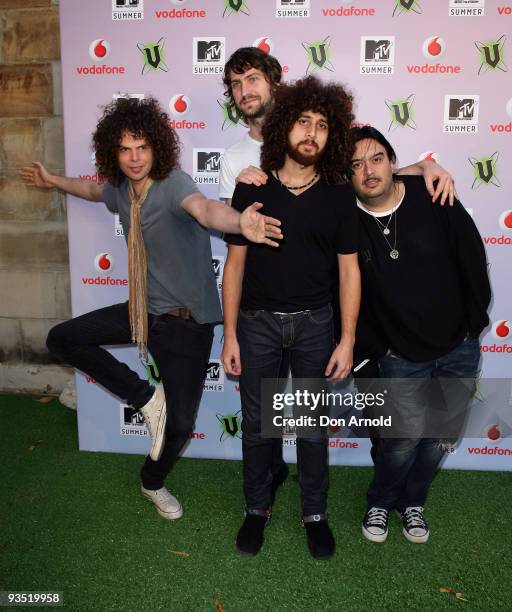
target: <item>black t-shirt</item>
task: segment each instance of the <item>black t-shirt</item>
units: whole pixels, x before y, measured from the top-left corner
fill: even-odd
[[[276,312],[291,312],[320,308],[332,301],[334,280],[337,276],[337,254],[348,254],[357,252],[358,232],[358,216],[354,195],[348,186],[328,185],[322,179],[298,196],[293,194],[271,175],[266,184],[260,187],[239,183],[233,195],[232,206],[240,212],[256,201],[265,205],[259,212],[280,219],[284,237],[278,248],[250,243],[241,235],[225,234],[227,244],[238,245],[248,245],[241,302],[241,308],[245,310],[266,310]]]
[[[412,362],[423,362],[438,358],[454,349],[467,334],[477,337],[488,323],[487,310],[490,299],[490,293],[485,252],[481,238],[472,219],[459,202],[452,207],[432,203],[422,177],[406,176],[401,178],[405,186],[405,197],[396,212],[396,248],[399,252],[399,259],[391,259],[390,249],[374,217],[359,209],[360,226],[359,260],[362,278],[362,305],[356,340],[358,357],[379,357],[389,349]],[[391,246],[395,246],[395,219],[391,219],[387,238]],[[389,216],[378,218],[385,226]]]

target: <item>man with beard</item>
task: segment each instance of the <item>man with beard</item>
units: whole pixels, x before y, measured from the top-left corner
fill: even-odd
[[[225,199],[229,205],[236,185],[236,178],[244,168],[259,165],[262,140],[261,126],[267,112],[272,104],[274,91],[281,81],[282,69],[277,59],[256,47],[243,47],[234,52],[226,64],[224,71],[224,83],[229,106],[236,108],[248,124],[249,130],[242,140],[236,143],[226,150],[220,160],[219,197]],[[277,490],[288,478],[288,468],[283,459],[283,449],[282,438],[277,438],[272,441],[272,462],[271,466],[272,482],[272,497],[274,498]],[[275,377],[286,378],[289,372],[289,362],[285,354],[278,366]]]
[[[229,246],[223,281],[224,333],[223,365],[227,373],[239,375],[242,407],[242,438],[246,516],[237,536],[237,548],[243,554],[256,554],[262,546],[264,530],[270,518],[273,499],[271,483],[272,440],[261,436],[261,381],[266,378],[275,378],[284,355],[288,354],[293,378],[340,379],[350,374],[356,322],[359,308],[360,282],[357,260],[357,210],[349,189],[338,185],[345,179],[342,170],[350,160],[349,130],[352,120],[352,97],[339,85],[322,83],[311,76],[292,85],[281,85],[275,92],[275,105],[263,128],[262,168],[269,176],[264,186],[238,184],[231,205],[241,212],[255,199],[263,203],[266,211],[281,218],[286,239],[275,253],[266,248],[256,248],[234,235],[225,235]],[[302,516],[310,552],[315,559],[329,559],[335,552],[335,543],[326,515],[328,479],[326,442],[324,437],[297,438],[297,463],[302,502]],[[333,278],[339,276],[342,333],[336,346],[333,334]]]
[[[259,166],[261,146],[263,140],[261,129],[266,114],[271,107],[275,90],[281,82],[282,72],[281,66],[277,59],[256,47],[243,47],[235,51],[229,59],[225,66],[223,79],[229,106],[237,110],[249,126],[249,130],[240,141],[228,148],[220,159],[219,197],[225,199],[230,204],[236,184],[236,180],[241,171],[250,166]]]
[[[236,108],[249,127],[248,133],[239,141],[226,150],[220,160],[219,197],[230,203],[239,176],[245,171],[242,175],[245,182],[260,185],[267,181],[267,176],[260,168],[260,156],[263,139],[262,128],[266,115],[272,107],[275,92],[282,82],[282,67],[276,58],[256,47],[243,47],[236,50],[225,65],[223,81],[225,88],[225,95],[230,106]],[[415,174],[424,176],[426,186],[434,202],[441,196],[442,205],[448,199],[453,205],[454,195],[454,186],[450,174],[434,161],[427,159],[397,170],[397,174]]]
[[[382,542],[388,537],[388,513],[395,508],[401,515],[404,536],[413,543],[426,543],[430,532],[424,516],[424,507],[431,481],[445,453],[441,437],[453,443],[459,435],[465,412],[472,393],[480,359],[479,335],[488,323],[487,310],[491,297],[484,246],[474,222],[458,201],[451,207],[432,206],[423,182],[419,177],[395,177],[393,172],[396,159],[392,146],[376,128],[366,127],[352,129],[355,149],[351,163],[353,187],[357,196],[360,221],[359,252],[363,291],[361,313],[357,336],[358,354],[377,359],[381,377],[385,378],[392,417],[392,430],[381,429],[373,439],[374,477],[367,494],[367,510],[362,523],[363,534],[369,541]]]
[[[267,114],[272,107],[275,92],[280,86],[282,75],[282,68],[277,59],[256,47],[244,47],[236,50],[225,65],[223,80],[229,105],[237,109],[249,126],[249,130],[241,140],[227,149],[220,159],[219,196],[230,204],[235,189],[237,178],[242,172],[245,181],[258,185],[265,184],[267,175],[259,168],[261,149],[263,141],[262,126]],[[403,169],[398,173],[424,173],[427,186],[436,199],[441,194],[443,203],[447,196],[453,199],[453,184],[449,174],[434,162],[427,160]],[[272,444],[273,455],[271,469],[273,498],[279,486],[285,482],[289,470],[283,460],[282,438],[275,438]],[[274,376],[285,379],[288,375],[290,366],[287,353],[284,353]],[[234,375],[239,371],[240,357],[235,348],[234,359]],[[338,315],[335,319],[335,330],[339,334]],[[337,299],[333,306],[338,314]],[[435,180],[439,181],[434,191],[433,184]],[[362,375],[370,375],[364,369]]]

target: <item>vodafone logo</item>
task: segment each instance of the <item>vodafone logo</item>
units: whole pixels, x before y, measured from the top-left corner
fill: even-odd
[[[253,42],[253,46],[258,48],[265,52],[265,53],[273,55],[274,53],[274,43],[271,38],[267,36],[262,37],[257,39]]]
[[[184,94],[177,94],[170,100],[169,104],[169,108],[172,115],[177,116],[183,116],[187,114],[190,110],[191,105],[190,98]]]
[[[431,151],[426,151],[419,155],[417,162],[418,161],[429,160],[439,163],[439,156],[437,152]]]
[[[128,280],[125,278],[112,278],[110,275],[114,267],[114,261],[112,255],[106,251],[97,255],[94,260],[94,268],[101,274],[95,277],[82,277],[82,282],[84,285],[107,286],[128,286]]]
[[[95,39],[89,46],[89,54],[92,59],[97,62],[104,61],[110,54],[111,49],[110,44],[107,40],[103,39]]]
[[[88,50],[89,55],[94,63],[89,66],[76,66],[76,72],[79,76],[92,75],[115,74],[125,74],[125,66],[114,66],[103,63],[108,57],[110,55],[111,49],[110,43],[105,39],[95,39],[90,44]]]
[[[431,36],[424,40],[422,47],[422,52],[428,63],[421,65],[407,65],[406,69],[408,73],[435,74],[459,74],[461,71],[461,66],[457,65],[450,65],[439,63],[440,58],[444,55],[446,48],[446,42],[441,36]]]
[[[204,18],[208,15],[205,9],[195,9],[193,10],[185,8],[173,8],[169,10],[156,10],[155,15],[157,19],[187,19]],[[170,0],[170,3],[176,7],[184,7],[189,0]]]
[[[484,245],[512,246],[512,236],[503,234],[499,235],[495,235],[483,236]],[[512,233],[512,208],[507,210],[503,211],[499,217],[499,227],[507,233]]]
[[[114,265],[112,255],[108,253],[101,253],[96,256],[94,261],[94,265],[97,271],[107,274],[112,271]]]
[[[437,36],[426,38],[423,44],[422,49],[424,57],[430,60],[438,60],[444,53],[446,48],[446,44],[443,38]]]
[[[495,322],[494,321],[491,331],[492,335],[498,340],[503,341],[507,340],[512,334],[512,327],[510,322],[506,320],[500,320]]]
[[[506,210],[500,215],[499,220],[499,224],[501,228],[505,230],[512,231],[512,210]]]
[[[482,437],[487,441],[491,443],[496,444],[500,442],[502,438],[502,432],[500,426],[495,423],[487,426],[483,429],[482,433]]]
[[[190,112],[192,107],[190,98],[184,94],[177,94],[170,99],[169,108],[171,115],[177,118],[170,121],[169,124],[173,129],[205,129],[207,124],[203,121],[189,121],[182,118]]]

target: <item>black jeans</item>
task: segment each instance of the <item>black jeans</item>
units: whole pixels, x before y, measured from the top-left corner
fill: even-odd
[[[149,314],[148,348],[156,363],[165,391],[167,410],[166,442],[160,459],[156,462],[147,457],[141,471],[142,484],[145,488],[155,490],[162,487],[165,478],[172,468],[194,427],[213,338],[213,324],[199,324],[192,319],[186,320],[166,314],[157,316]],[[51,329],[47,341],[48,349],[59,358],[85,373],[116,396],[137,408],[141,407],[151,398],[153,391],[147,380],[143,380],[125,364],[115,358],[100,345],[131,344],[131,337],[127,302],[100,309],[72,319]]]
[[[409,426],[421,432],[432,408],[432,388],[434,379],[438,382],[439,392],[446,405],[458,413],[468,405],[473,391],[473,379],[477,376],[480,354],[478,338],[467,337],[463,342],[449,353],[435,360],[421,363],[410,362],[391,352],[379,360],[380,376],[386,379],[416,379],[411,392],[406,394],[403,384],[398,383],[396,393],[392,389],[392,380],[387,384],[395,404],[395,410],[402,416]],[[367,493],[368,508],[374,506],[402,511],[409,506],[424,506],[431,482],[445,454],[440,438],[417,436],[413,438],[398,436],[392,438],[372,439],[372,457],[374,461],[374,476]],[[455,443],[457,439],[450,436],[449,442]]]
[[[332,306],[328,305],[314,311],[283,315],[265,311],[240,311],[238,323],[238,338],[241,354],[242,373],[240,377],[240,388],[242,407],[242,445],[244,465],[244,491],[247,509],[267,509],[272,505],[271,474],[273,439],[261,437],[261,381],[266,378],[272,379],[279,376],[284,351],[288,351],[292,376],[299,378],[324,378],[324,372],[334,347],[332,312]],[[326,509],[328,482],[327,441],[323,438],[299,439],[297,441],[297,463],[302,502],[302,510],[305,515],[325,513]]]

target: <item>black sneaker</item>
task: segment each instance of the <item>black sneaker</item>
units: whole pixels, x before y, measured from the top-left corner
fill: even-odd
[[[423,513],[423,507],[418,506],[416,507],[406,507],[404,511],[398,511],[402,519],[404,536],[411,542],[416,543],[426,543],[429,537],[429,529]]]
[[[335,541],[331,530],[328,523],[326,514],[303,516],[302,521],[306,531],[308,547],[311,554],[316,560],[328,560],[334,555],[335,549]]]
[[[271,484],[272,502],[272,506],[274,503],[277,490],[280,486],[284,484],[288,477],[289,471],[287,464],[283,462],[282,466],[279,469],[273,476],[273,479]]]
[[[389,515],[388,510],[378,507],[371,507],[366,513],[363,519],[362,528],[363,535],[370,541],[380,543],[385,541],[388,535],[388,519]]]
[[[236,542],[237,549],[241,554],[255,556],[260,550],[264,540],[264,530],[270,521],[271,516],[269,511],[259,510],[247,510],[244,522],[238,532]]]

